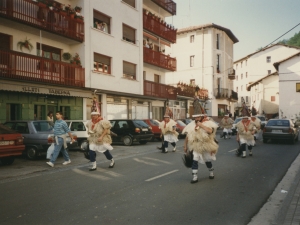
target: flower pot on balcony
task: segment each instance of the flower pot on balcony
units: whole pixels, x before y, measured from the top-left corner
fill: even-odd
[[[38,6],[42,8],[47,8],[47,5],[41,2],[38,2]]]
[[[70,16],[73,20],[75,16],[75,14],[70,14]]]

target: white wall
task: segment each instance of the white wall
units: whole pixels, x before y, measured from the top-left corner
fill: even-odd
[[[280,118],[285,117],[290,119],[294,119],[296,114],[299,116],[300,110],[300,92],[296,92],[296,83],[300,83],[300,56],[296,56],[291,59],[280,64],[279,69],[279,114]]]
[[[109,3],[104,0],[92,1],[94,0],[85,1],[85,13],[87,16],[85,22],[86,35],[85,40],[85,51],[87,63],[86,64],[86,86],[97,89],[136,94],[143,94],[143,74],[142,33],[142,2],[136,0],[136,7],[135,9],[131,7],[119,0],[110,0]],[[94,52],[111,57],[111,75],[107,75],[99,72],[93,72],[94,64],[93,56]],[[105,14],[111,18],[111,33],[109,34],[93,28],[93,9]],[[123,60],[135,64],[136,64],[136,80],[130,80],[123,77]],[[136,45],[122,40],[123,34],[123,23],[136,29]],[[123,13],[116,13],[116,11],[121,12]]]

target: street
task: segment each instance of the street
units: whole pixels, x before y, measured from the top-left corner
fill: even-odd
[[[183,152],[183,138],[177,144],[177,150],[174,154],[169,146],[169,153],[163,154],[155,148],[161,142],[150,142],[145,145],[136,145],[129,147],[118,145],[114,146],[113,155],[117,165],[112,169],[108,168],[109,163],[101,153],[97,154],[98,169],[92,173],[88,171],[89,164],[81,152],[74,151],[70,152],[72,164],[62,167],[63,158],[59,157],[54,168],[47,167],[45,158],[32,162],[22,158],[16,160],[12,166],[0,167],[0,189],[1,193],[0,202],[0,224],[193,224],[236,225],[247,224],[265,203],[300,151],[299,142],[294,145],[286,143],[272,143],[264,144],[259,140],[253,150],[253,157],[240,158],[235,156],[235,150],[238,146],[234,136],[229,140],[220,139],[218,134],[219,150],[216,161],[212,163],[215,169],[215,179],[210,180],[208,171],[205,165],[199,165],[198,177],[199,182],[195,184],[190,184],[191,170],[184,167],[181,159]]]

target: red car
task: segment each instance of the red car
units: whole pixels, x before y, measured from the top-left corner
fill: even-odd
[[[15,131],[1,124],[0,125],[0,163],[3,165],[9,165],[13,163],[15,158],[15,156],[22,155],[22,153],[25,149],[25,145],[23,143],[23,136]]]
[[[159,139],[160,141],[160,137],[161,131],[159,127],[159,125],[155,120],[151,119],[144,119],[143,121],[149,125],[152,129],[153,135],[154,133],[154,138]]]

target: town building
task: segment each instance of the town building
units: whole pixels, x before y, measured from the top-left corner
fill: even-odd
[[[0,2],[0,122],[11,120],[24,119],[46,119],[48,111],[56,112],[58,110],[63,111],[65,118],[78,119],[83,119],[83,109],[86,99],[91,96],[90,91],[86,89],[85,69],[83,68],[84,62],[79,59],[83,52],[83,43],[85,40],[84,28],[85,24],[83,19],[80,15],[80,1],[78,1],[77,16],[76,16],[74,1],[50,1],[46,4],[42,1],[14,0],[4,0]],[[64,5],[72,4],[72,12],[68,13]]]
[[[300,53],[296,53],[280,61],[274,63],[274,67],[275,67],[279,75],[279,91],[278,95],[279,99],[279,118],[286,118],[300,121]]]
[[[299,48],[285,45],[281,44],[275,44],[266,48],[259,50],[240,59],[235,61],[234,64],[235,75],[234,86],[235,91],[238,92],[239,96],[238,102],[235,103],[235,110],[238,116],[239,115],[243,102],[247,105],[249,109],[253,107],[257,108],[258,114],[266,113],[264,114],[272,114],[279,113],[274,111],[276,107],[269,108],[269,106],[274,104],[278,104],[278,100],[279,96],[276,93],[280,91],[273,88],[264,88],[260,85],[260,89],[251,87],[251,95],[248,91],[248,86],[257,81],[265,77],[269,80],[277,79],[276,76],[267,76],[273,74],[277,71],[276,70],[273,65],[274,62],[278,62],[299,52],[300,50]],[[270,96],[270,98],[266,100],[266,96]]]
[[[200,90],[198,95],[202,96],[200,98],[207,111],[208,115],[216,118],[221,117],[229,112],[233,112],[233,104],[238,98],[237,94],[233,89],[233,80],[235,77],[232,70],[233,64],[233,45],[239,41],[232,32],[232,31],[227,28],[212,23],[179,29],[177,32],[177,42],[169,48],[166,51],[177,59],[177,71],[168,74],[166,78],[166,83],[175,86],[188,86],[192,87],[192,98],[195,94],[195,86],[199,86]],[[193,99],[189,99],[187,102],[187,117],[191,116]]]

